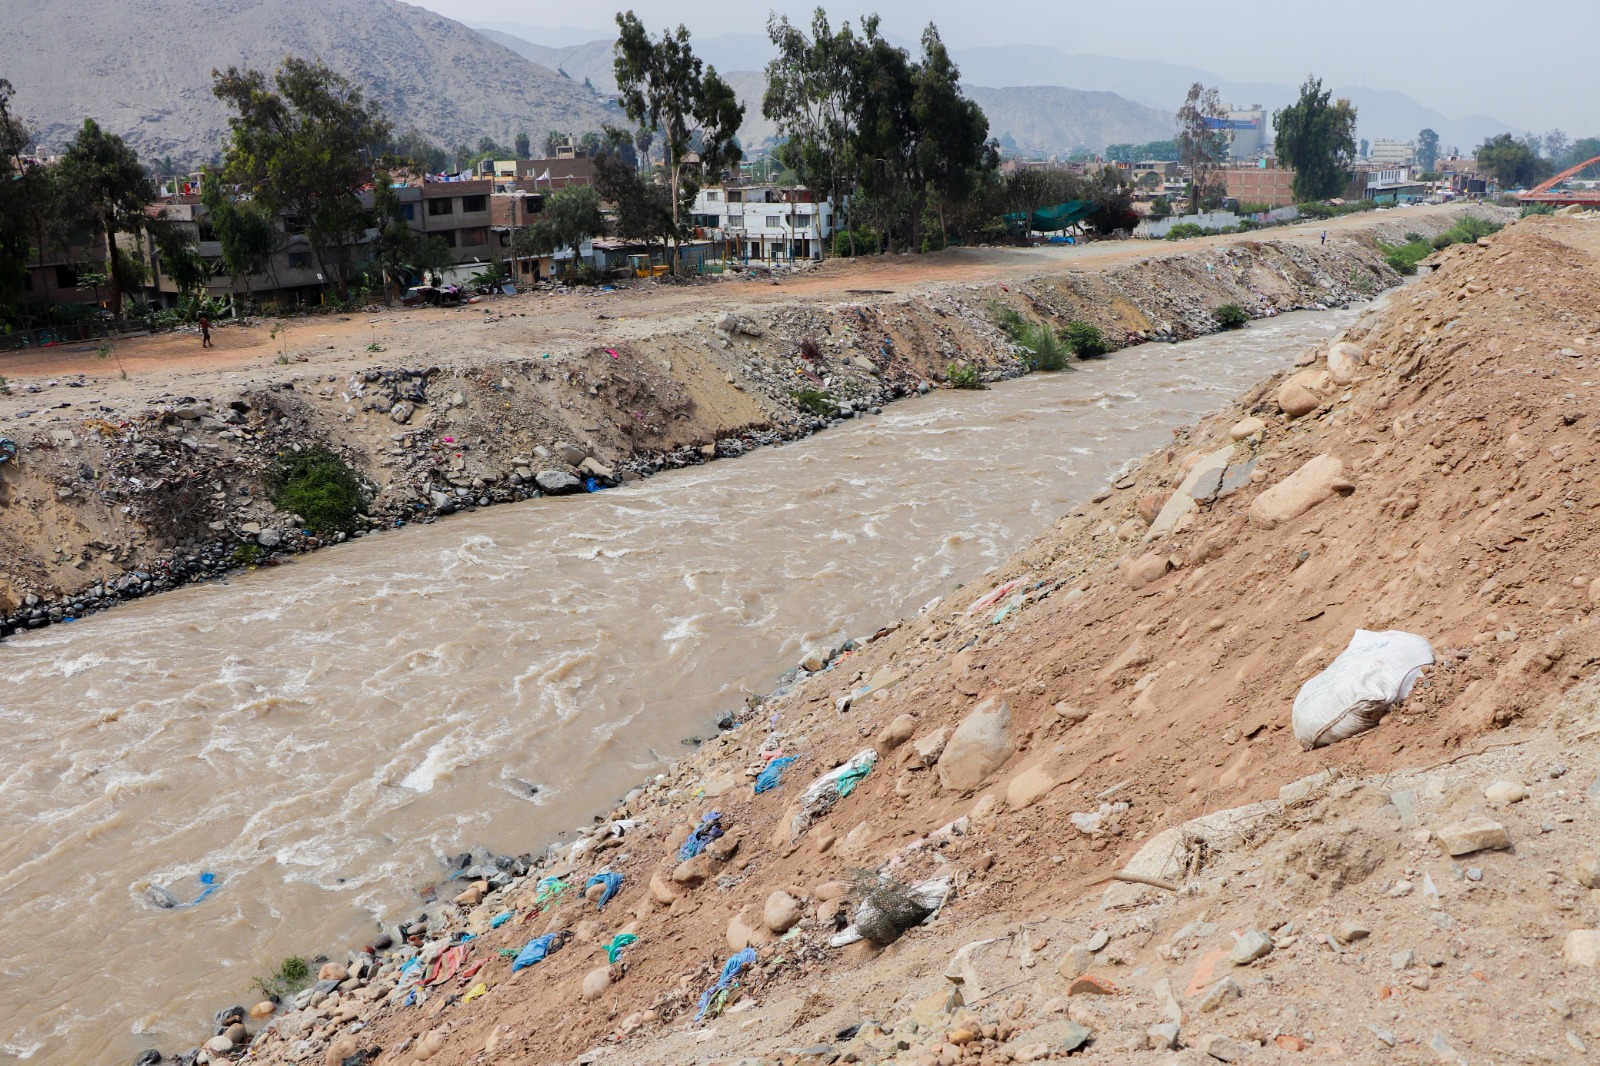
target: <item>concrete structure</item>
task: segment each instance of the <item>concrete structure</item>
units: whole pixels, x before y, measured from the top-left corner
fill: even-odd
[[[1415,159],[1415,147],[1413,142],[1387,139],[1377,139],[1371,142],[1368,160],[1372,165],[1382,168],[1404,167],[1413,163]]]
[[[1239,161],[1259,159],[1266,153],[1271,140],[1269,129],[1270,116],[1261,104],[1252,104],[1247,107],[1231,105],[1226,119],[1213,120],[1213,127],[1225,131],[1229,139],[1228,155],[1230,160]]]
[[[835,215],[831,201],[817,201],[815,192],[802,186],[788,187],[760,184],[741,185],[731,184],[700,189],[690,211],[696,237],[722,243],[731,257],[783,262],[802,259],[821,259],[834,231]]]
[[[1295,177],[1295,170],[1275,166],[1229,167],[1223,171],[1227,196],[1236,200],[1241,204],[1265,203],[1274,207],[1286,206],[1296,202],[1292,187]]]
[[[1411,179],[1409,166],[1364,171],[1360,178],[1362,185],[1362,197],[1380,203],[1407,203],[1424,199],[1428,194],[1427,184]]]
[[[594,165],[592,159],[581,153],[568,153],[549,158],[518,160],[497,160],[492,162],[492,175],[495,181],[501,183],[520,179],[533,182],[537,188],[548,191],[574,184],[586,185],[594,183]]]

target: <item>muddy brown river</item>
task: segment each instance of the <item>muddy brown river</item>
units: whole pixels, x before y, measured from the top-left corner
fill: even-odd
[[[0,643],[0,908],[9,923],[0,969],[0,1063],[124,1063],[151,1045],[172,1053],[196,1046],[216,1008],[253,1001],[251,983],[286,955],[345,949],[420,908],[417,890],[442,876],[441,857],[480,844],[505,853],[535,851],[660,768],[748,691],[765,692],[806,646],[867,633],[992,568],[1136,457],[1353,319],[1354,311],[1294,314],[1177,346],[1147,345],[1069,373],[1030,376],[981,393],[934,393],[798,443],[588,496],[513,504],[358,541],[217,584],[189,588]],[[216,889],[195,905],[161,910],[146,900],[154,884],[186,903],[202,894],[201,872],[215,873]]]

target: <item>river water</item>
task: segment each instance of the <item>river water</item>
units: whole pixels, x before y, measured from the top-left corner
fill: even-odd
[[[0,907],[10,926],[0,966],[0,1062],[122,1063],[152,1044],[172,1052],[194,1045],[215,1008],[252,999],[250,984],[283,956],[351,946],[419,908],[417,889],[441,876],[440,857],[481,843],[499,852],[535,851],[654,771],[749,691],[764,692],[807,645],[867,633],[998,564],[1136,457],[1353,319],[1351,311],[1295,314],[1176,346],[1146,345],[1068,373],[1030,376],[981,393],[934,393],[798,443],[588,496],[510,505],[362,540],[217,584],[189,588],[0,643]],[[197,905],[162,911],[145,901],[146,885],[163,885],[184,902],[200,895],[200,872],[215,872],[221,887]]]

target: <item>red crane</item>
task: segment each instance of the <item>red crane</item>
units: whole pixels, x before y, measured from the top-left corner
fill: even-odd
[[[1519,200],[1526,203],[1600,205],[1600,189],[1579,190],[1573,191],[1554,189],[1559,185],[1591,166],[1600,164],[1600,155],[1565,170],[1527,192],[1519,195]]]

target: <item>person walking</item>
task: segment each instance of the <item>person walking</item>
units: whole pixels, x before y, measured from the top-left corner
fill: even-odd
[[[202,336],[202,348],[212,348],[213,346],[210,333],[211,325],[208,315],[202,314],[199,318],[198,323]]]
[[[1321,232],[1321,244],[1325,246],[1326,242],[1327,234],[1325,230]]]

